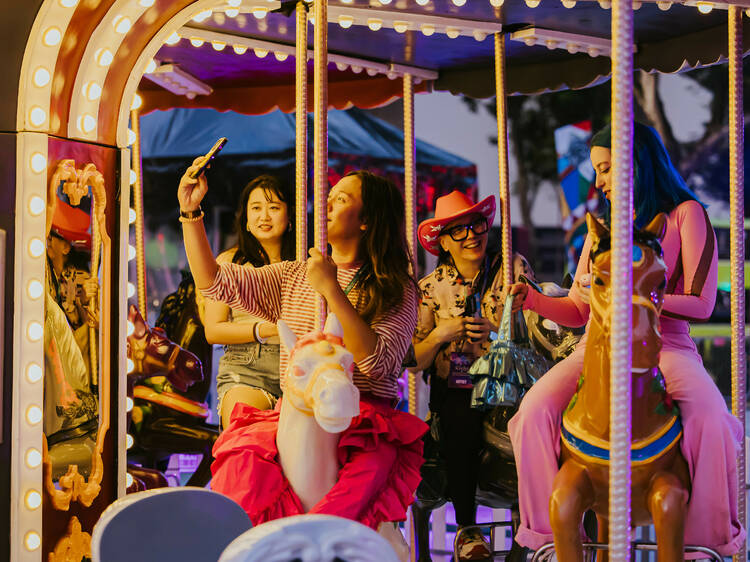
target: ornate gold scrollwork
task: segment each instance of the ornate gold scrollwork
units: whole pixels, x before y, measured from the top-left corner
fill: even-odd
[[[74,516],[70,520],[66,534],[56,545],[54,551],[49,554],[48,562],[68,562],[72,560],[81,560],[91,557],[91,534],[82,531],[82,527],[78,518]]]

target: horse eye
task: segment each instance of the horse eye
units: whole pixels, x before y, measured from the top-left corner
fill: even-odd
[[[600,277],[596,276],[594,278],[594,283],[600,286],[604,286],[605,284],[603,280]]]

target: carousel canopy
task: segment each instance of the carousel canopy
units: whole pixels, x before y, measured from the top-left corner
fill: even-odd
[[[147,158],[167,158],[194,157],[207,151],[219,137],[225,136],[229,140],[221,155],[253,155],[257,158],[263,158],[267,166],[272,168],[286,165],[294,160],[295,124],[293,116],[277,111],[267,115],[241,115],[234,112],[220,112],[210,109],[189,109],[179,108],[167,111],[156,111],[140,118],[142,157]],[[329,111],[328,147],[330,153],[366,156],[373,159],[403,160],[403,133],[397,128],[358,109],[346,111]],[[429,144],[418,140],[416,144],[417,160],[421,165],[452,167],[472,167],[473,163]]]
[[[383,2],[349,0],[328,2],[329,104],[335,108],[380,106],[401,94],[400,80],[394,80],[408,69],[420,81],[418,92],[433,88],[478,97],[494,96],[494,32],[507,34],[507,93],[534,93],[565,88],[581,88],[606,80],[610,71],[610,14],[608,1],[540,0],[515,1],[445,0]],[[265,0],[241,0],[199,13],[159,50],[155,60],[159,66],[140,83],[146,110],[183,106],[231,109],[250,114],[265,113],[277,108],[289,113],[294,110],[294,84],[295,2],[269,2]],[[672,72],[720,62],[728,50],[725,4],[687,0],[689,4],[642,1],[635,14],[635,67],[648,71]],[[164,84],[163,78],[182,83],[191,98],[167,91],[153,81]],[[198,80],[191,86],[181,78],[181,71]],[[750,34],[747,18],[745,34]]]

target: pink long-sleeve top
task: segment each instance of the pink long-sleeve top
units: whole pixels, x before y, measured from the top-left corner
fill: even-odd
[[[307,267],[305,262],[285,261],[257,268],[247,268],[233,264],[220,264],[213,285],[201,291],[205,296],[242,310],[270,322],[275,323],[282,318],[298,337],[315,330],[314,304],[317,294],[307,281]],[[392,398],[398,395],[397,379],[401,373],[401,365],[411,340],[417,320],[417,296],[415,287],[407,285],[400,305],[375,318],[370,325],[376,335],[376,345],[373,354],[355,363],[353,381],[360,391],[384,398]],[[360,267],[338,266],[337,279],[342,288],[347,286]],[[346,297],[358,311],[363,309],[365,295],[355,286]],[[280,373],[281,389],[285,388],[286,371],[290,352],[283,346],[280,358]]]
[[[700,203],[690,200],[682,203],[668,214],[666,233],[662,243],[664,258],[667,268],[667,282],[660,324],[663,333],[689,333],[688,321],[703,321],[709,318],[714,308],[718,279],[718,260],[715,235],[706,211]],[[581,299],[575,282],[568,297],[556,298],[543,295],[530,289],[524,305],[524,309],[532,309],[562,325],[576,327],[586,324],[589,316],[589,306]],[[588,235],[584,244],[575,275],[576,281],[590,271],[589,258],[592,242]]]

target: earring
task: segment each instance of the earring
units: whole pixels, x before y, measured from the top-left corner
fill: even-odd
[[[291,222],[289,222],[287,228],[287,232],[291,232],[292,231],[292,227]]]

